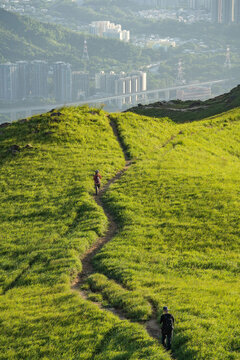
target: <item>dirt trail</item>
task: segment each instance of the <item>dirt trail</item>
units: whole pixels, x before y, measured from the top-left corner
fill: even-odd
[[[104,236],[99,238],[95,244],[89,249],[86,252],[81,259],[82,265],[82,272],[78,276],[74,283],[72,284],[72,288],[78,288],[94,271],[92,264],[92,260],[95,255],[100,251],[105,244],[111,240],[118,231],[118,227],[111,214],[108,213],[105,209],[102,199],[103,194],[107,191],[111,184],[112,184],[121,178],[121,177],[128,169],[131,166],[132,162],[128,157],[125,151],[123,150],[124,155],[125,159],[125,164],[124,168],[119,171],[114,177],[110,179],[106,185],[102,188],[100,190],[98,195],[93,197],[98,205],[103,208],[105,214],[108,220],[108,228]],[[112,127],[114,133],[121,147],[123,149],[115,123],[111,121],[110,123]]]
[[[107,212],[104,205],[102,201],[102,196],[112,183],[116,182],[129,168],[131,166],[132,162],[128,157],[124,148],[121,142],[115,123],[112,121],[110,121],[113,131],[123,151],[125,158],[126,163],[124,168],[117,173],[113,178],[109,180],[107,184],[100,190],[99,195],[94,197],[97,204],[103,208],[104,212],[107,217],[108,221],[108,228],[104,236],[98,239],[96,243],[85,253],[81,259],[82,263],[82,271],[75,280],[72,284],[72,289],[77,291],[80,295],[80,296],[86,300],[88,300],[86,293],[82,289],[81,291],[81,286],[89,276],[95,272],[92,264],[92,260],[95,255],[101,250],[103,246],[111,240],[116,234],[118,230],[118,225],[114,220],[111,214]],[[146,330],[150,336],[158,340],[159,340],[161,332],[159,324],[157,320],[157,310],[150,301],[152,308],[152,316],[148,321],[140,323],[145,326]],[[115,315],[120,318],[118,319],[132,321],[125,316],[123,311],[113,308],[108,308],[103,310],[109,311]],[[99,303],[91,302],[100,308],[103,309],[102,305]]]
[[[89,248],[81,259],[82,265],[82,272],[78,276],[74,283],[72,285],[73,289],[79,287],[94,271],[92,264],[92,260],[95,255],[99,252],[104,245],[112,239],[117,232],[118,228],[116,223],[113,219],[112,215],[108,213],[105,209],[101,199],[103,195],[110,185],[119,179],[123,174],[131,165],[131,160],[127,160],[125,166],[122,170],[121,170],[111,179],[108,182],[100,191],[98,195],[93,197],[98,205],[103,208],[104,212],[107,217],[108,221],[108,228],[104,236],[99,238],[90,249]]]

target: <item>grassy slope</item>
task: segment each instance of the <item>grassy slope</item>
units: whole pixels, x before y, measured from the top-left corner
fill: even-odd
[[[165,103],[159,103],[159,102],[144,106],[140,106],[132,108],[128,110],[137,114],[142,115],[161,118],[164,117],[168,117],[177,123],[181,123],[196,120],[200,120],[220,113],[234,108],[240,106],[240,85],[227,93],[206,101],[172,101]],[[184,110],[186,111],[179,111]]]
[[[124,164],[123,154],[114,136],[108,120],[102,110],[90,111],[88,107],[62,109],[60,117],[52,117],[48,114],[31,118],[28,122],[22,123],[17,122],[5,129],[1,129],[0,138],[1,169],[0,180],[1,198],[0,221],[1,225],[0,266],[0,283],[1,287],[0,310],[1,333],[0,338],[0,359],[102,359],[164,359],[168,358],[147,335],[140,326],[120,321],[112,315],[104,313],[97,308],[70,291],[70,281],[82,267],[79,257],[96,239],[106,228],[106,219],[102,210],[98,208],[92,197],[93,193],[92,174],[95,168],[101,168],[104,183],[115,174]],[[7,149],[14,144],[21,145],[21,152],[13,156]],[[27,143],[32,143],[33,148],[23,149]]]
[[[95,258],[95,264],[99,272],[121,283],[126,289],[142,294],[142,298],[150,298],[156,304],[160,316],[162,306],[166,304],[171,308],[177,320],[174,343],[175,354],[179,360],[214,360],[233,360],[240,359],[239,348],[239,320],[240,316],[239,289],[239,218],[240,214],[239,195],[240,164],[239,163],[240,109],[235,109],[224,114],[196,123],[180,125],[164,120],[137,116],[131,113],[112,115],[117,123],[123,141],[131,157],[136,159],[135,163],[119,182],[113,185],[105,196],[106,204],[115,214],[122,227],[119,233]],[[108,292],[105,284],[104,293]]]
[[[239,273],[239,186],[240,170],[239,161],[240,109],[235,109],[224,114],[198,122],[178,125],[169,120],[143,117],[129,113],[112,115],[116,122],[126,149],[135,162],[132,167],[105,195],[105,201],[122,227],[120,232],[95,258],[95,265],[99,274],[92,275],[89,281],[91,288],[113,306],[124,307],[129,317],[145,320],[150,314],[148,299],[152,300],[160,313],[163,305],[169,305],[177,319],[174,343],[175,353],[180,360],[239,360],[239,291],[237,284]],[[0,318],[2,330],[0,337],[0,359],[93,359],[97,360],[126,359],[169,359],[138,325],[122,322],[83,300],[69,290],[70,279],[81,269],[80,254],[101,235],[106,227],[106,217],[92,199],[92,172],[96,167],[100,168],[105,181],[113,176],[124,163],[123,155],[103,111],[85,107],[62,109],[60,119],[48,114],[34,117],[24,124],[16,123],[1,131],[1,208],[0,212],[1,228]],[[14,157],[7,149],[14,144],[22,145],[22,151]],[[23,149],[30,142],[34,148]]]

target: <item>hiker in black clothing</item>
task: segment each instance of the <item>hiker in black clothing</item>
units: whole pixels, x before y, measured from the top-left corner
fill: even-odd
[[[161,315],[160,324],[162,324],[162,345],[168,350],[172,349],[171,348],[171,344],[173,332],[174,324],[174,318],[169,312],[169,311],[168,307],[164,306],[163,309],[163,314]]]

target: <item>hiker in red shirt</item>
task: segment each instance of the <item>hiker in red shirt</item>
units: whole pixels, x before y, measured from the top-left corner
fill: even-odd
[[[99,170],[96,170],[95,173],[94,178],[93,176],[95,186],[96,194],[97,195],[101,185],[101,180],[102,176],[100,175]]]

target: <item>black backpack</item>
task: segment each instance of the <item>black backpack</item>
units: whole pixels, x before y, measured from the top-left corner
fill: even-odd
[[[173,329],[173,319],[171,314],[165,314],[164,317],[165,317],[163,325],[164,329],[168,331],[172,331]]]

